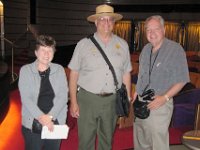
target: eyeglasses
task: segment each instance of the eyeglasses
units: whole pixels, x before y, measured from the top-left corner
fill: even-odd
[[[146,29],[146,33],[149,33],[147,34],[152,33],[159,32],[163,29],[160,27],[158,27],[154,29],[150,29],[148,28]]]
[[[99,22],[104,23],[114,23],[115,22],[114,18],[110,17],[109,18],[103,17],[99,17],[98,20]]]

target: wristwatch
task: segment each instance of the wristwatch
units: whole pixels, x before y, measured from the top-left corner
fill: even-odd
[[[166,93],[164,96],[167,102],[168,101],[170,100],[170,99],[168,95]]]
[[[53,116],[51,115],[49,115],[50,119],[53,120]]]

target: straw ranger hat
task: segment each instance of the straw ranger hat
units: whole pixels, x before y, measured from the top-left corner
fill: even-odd
[[[103,16],[112,16],[115,20],[116,21],[120,20],[120,18],[121,20],[123,16],[121,14],[115,13],[114,12],[114,8],[108,5],[104,4],[102,5],[100,5],[96,7],[96,14],[92,15],[87,18],[87,20],[91,22],[95,22],[96,19]]]

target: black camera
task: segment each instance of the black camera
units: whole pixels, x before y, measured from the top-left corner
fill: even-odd
[[[142,92],[144,93],[140,96],[143,100],[148,101],[152,101],[153,99],[153,95],[154,97],[155,93],[154,89],[149,89],[149,90]]]
[[[141,119],[145,119],[148,118],[148,117],[150,113],[150,111],[147,107],[148,103],[153,100],[153,96],[155,95],[155,91],[152,89],[150,89],[146,91],[140,96],[141,100],[140,100],[138,96],[137,97],[133,104],[134,113],[135,117],[137,117]]]

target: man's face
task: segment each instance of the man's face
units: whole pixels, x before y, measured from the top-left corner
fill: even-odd
[[[115,21],[113,17],[107,16],[102,16],[104,17],[99,17],[95,22],[97,29],[98,32],[104,34],[110,34],[112,32],[114,25]]]
[[[159,20],[153,19],[149,21],[146,26],[146,33],[147,39],[153,46],[154,47],[159,46],[161,45],[165,35],[165,31],[163,26],[160,24]]]

